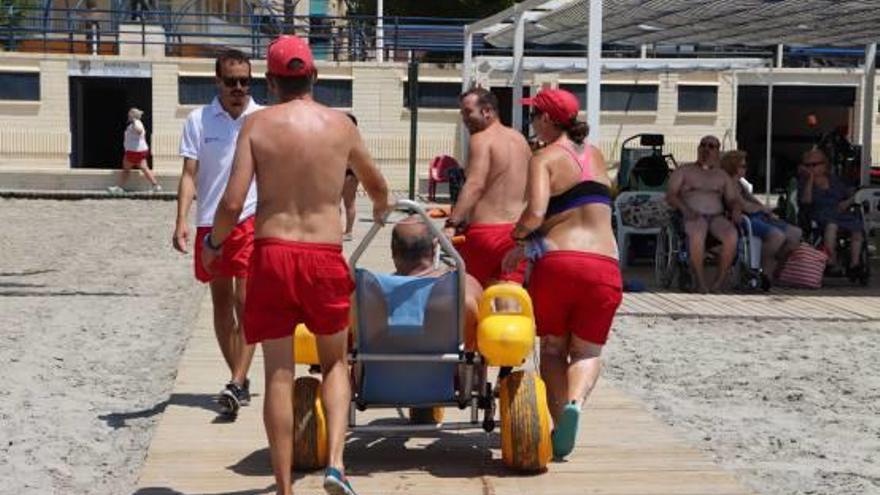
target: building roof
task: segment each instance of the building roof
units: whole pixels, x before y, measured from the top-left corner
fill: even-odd
[[[862,47],[880,39],[880,6],[876,0],[603,0],[603,43],[627,45],[658,44],[727,46],[732,45],[757,46],[784,45]],[[494,46],[507,47],[513,46],[514,28],[513,17],[523,11],[525,20],[525,38],[529,43],[547,45],[566,43],[586,44],[588,37],[588,0],[525,0],[507,10],[471,25],[471,32],[487,32],[486,41]]]

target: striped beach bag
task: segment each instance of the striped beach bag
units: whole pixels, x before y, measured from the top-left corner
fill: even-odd
[[[794,249],[785,262],[779,274],[778,283],[785,286],[800,288],[807,288],[816,289],[821,288],[823,275],[828,257],[827,254],[806,244],[801,244],[798,248]]]

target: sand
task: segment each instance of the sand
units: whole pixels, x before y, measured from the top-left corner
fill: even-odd
[[[206,291],[191,278],[191,261],[169,247],[176,203],[159,201],[66,201],[0,200],[0,318],[0,357],[5,377],[0,386],[0,493],[22,495],[34,493],[107,494],[130,493],[145,457],[151,434],[172,386],[179,357],[191,327],[190,323]]]
[[[154,429],[173,385],[177,364],[205,289],[193,281],[191,259],[178,254],[169,247],[175,203],[155,201],[64,201],[0,200],[0,320],[0,360],[6,373],[0,389],[0,494],[131,494]],[[836,323],[795,320],[774,321],[640,318],[620,317],[606,351],[606,379],[648,403],[662,419],[761,494],[880,494],[880,323]]]
[[[763,494],[867,495],[880,492],[880,323],[819,322],[800,320],[777,321],[640,318],[623,317],[616,320],[615,331],[607,348],[606,375],[614,384],[648,402],[660,417],[738,476],[746,485]]]

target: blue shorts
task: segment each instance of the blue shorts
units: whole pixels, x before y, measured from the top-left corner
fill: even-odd
[[[774,231],[778,231],[783,234],[788,226],[788,224],[784,221],[775,219],[762,212],[761,212],[748,215],[752,228],[752,233],[763,240]]]

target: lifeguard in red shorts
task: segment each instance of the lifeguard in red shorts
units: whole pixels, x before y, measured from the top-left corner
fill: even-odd
[[[522,211],[524,205],[528,163],[531,151],[522,134],[501,124],[498,115],[498,101],[492,92],[477,86],[460,96],[460,109],[463,122],[471,134],[466,169],[466,181],[445,225],[447,235],[464,234],[465,240],[458,248],[468,271],[484,287],[500,280],[509,280],[522,283],[525,269],[525,263],[510,272],[503,272],[501,263],[506,253],[516,246],[510,237],[514,222]]]
[[[295,36],[280,36],[268,46],[266,83],[280,103],[253,114],[241,129],[229,183],[216,213],[212,231],[205,244],[223,251],[241,211],[250,182],[255,176],[259,201],[256,207],[255,244],[248,277],[244,324],[247,342],[262,344],[266,381],[264,419],[278,495],[292,494],[293,418],[292,398],[294,380],[293,327],[304,322],[315,335],[323,378],[321,395],[327,418],[329,464],[323,486],[331,494],[354,493],[344,473],[343,454],[351,395],[347,355],[350,296],[354,287],[341,252],[343,228],[339,212],[346,167],[350,167],[372,200],[374,220],[381,222],[388,208],[388,188],[356,128],[347,115],[313,101],[311,90],[317,74],[307,42]],[[218,250],[206,250],[203,261],[208,264],[219,254]]]
[[[622,282],[617,259],[617,248],[611,224],[610,181],[601,152],[585,141],[588,130],[586,123],[578,120],[579,105],[576,97],[567,91],[555,89],[541,91],[536,97],[523,100],[531,108],[530,121],[540,140],[550,144],[536,153],[530,161],[526,208],[516,225],[513,236],[520,246],[505,258],[505,267],[513,267],[527,257],[534,262],[527,288],[534,304],[537,331],[541,339],[541,373],[547,385],[548,400],[554,422],[553,447],[556,457],[563,457],[573,450],[582,405],[597,382],[600,372],[600,352],[607,339],[614,315],[622,299]]]

